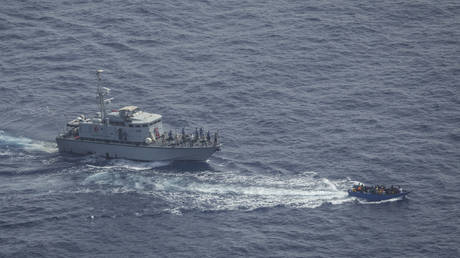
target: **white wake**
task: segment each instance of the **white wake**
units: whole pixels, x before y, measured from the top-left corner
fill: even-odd
[[[197,173],[184,173],[152,171],[124,172],[116,172],[106,168],[91,175],[84,180],[83,185],[91,187],[103,192],[108,191],[112,193],[133,192],[150,195],[154,197],[163,199],[170,207],[171,212],[176,213],[180,210],[191,210],[196,209],[205,211],[232,210],[251,210],[279,206],[295,208],[314,208],[326,203],[333,204],[339,204],[354,200],[348,197],[347,190],[353,182],[348,179],[335,180],[319,177],[315,172],[306,172],[294,175],[259,175],[241,174],[237,172],[214,172],[208,171]]]
[[[11,147],[9,146],[23,148],[24,150],[32,152],[36,151],[43,152],[52,153],[57,151],[56,144],[48,142],[39,141],[24,137],[18,137],[7,135],[4,131],[0,130],[0,146],[2,146]]]

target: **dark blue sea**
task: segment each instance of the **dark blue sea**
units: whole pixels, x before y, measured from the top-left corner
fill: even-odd
[[[419,1],[253,0],[230,1],[138,0],[2,0],[0,4],[0,257],[460,257],[460,1]],[[57,152],[55,138],[68,121],[81,114],[93,115],[96,111],[96,69],[104,69],[103,86],[112,88],[113,108],[134,104],[149,112],[162,114],[165,126],[173,130],[185,127],[190,133],[196,126],[219,131],[224,148],[205,162],[141,162],[86,156],[63,155]],[[397,185],[413,192],[404,200],[370,203],[348,197],[346,191],[355,183]]]

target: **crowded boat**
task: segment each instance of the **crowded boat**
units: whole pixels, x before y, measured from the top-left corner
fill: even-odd
[[[400,186],[396,186],[386,187],[382,185],[376,185],[368,186],[361,184],[357,184],[352,187],[348,192],[349,195],[354,197],[363,198],[369,201],[378,201],[391,199],[400,197],[404,198],[409,192],[403,190]]]

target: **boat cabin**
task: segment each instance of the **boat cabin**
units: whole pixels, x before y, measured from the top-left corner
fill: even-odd
[[[79,136],[86,139],[105,140],[109,141],[138,143],[145,142],[147,138],[154,140],[163,134],[162,117],[161,115],[141,111],[137,106],[127,106],[117,110],[113,110],[105,115],[104,120],[99,113],[94,119],[87,119],[79,123]]]

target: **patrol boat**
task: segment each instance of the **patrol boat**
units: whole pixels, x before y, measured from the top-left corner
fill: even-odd
[[[196,129],[194,134],[186,134],[184,128],[180,134],[173,134],[171,130],[166,135],[163,128],[161,115],[141,111],[137,106],[127,106],[110,112],[106,111],[106,104],[110,103],[113,98],[105,99],[111,90],[101,86],[101,74],[104,70],[97,70],[97,98],[99,111],[94,118],[88,118],[84,115],[80,115],[75,119],[67,123],[65,131],[55,138],[60,152],[79,154],[94,154],[108,158],[122,158],[143,161],[205,161],[214,153],[220,150],[221,146],[217,131],[212,137],[209,131],[205,134],[202,128]]]

